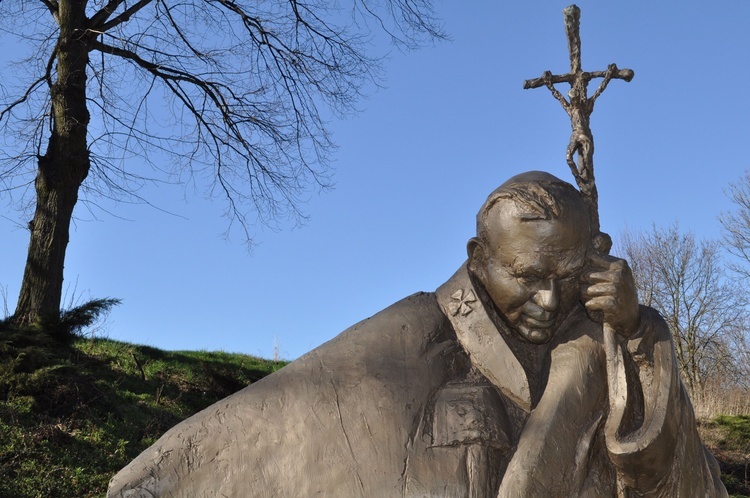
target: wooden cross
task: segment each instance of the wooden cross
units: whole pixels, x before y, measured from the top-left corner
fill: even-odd
[[[593,137],[590,127],[590,117],[596,100],[606,88],[611,79],[620,79],[630,82],[635,74],[631,69],[618,69],[615,64],[610,64],[606,71],[584,72],[581,68],[580,9],[574,4],[563,10],[570,57],[571,71],[563,75],[554,75],[549,71],[545,71],[541,77],[524,81],[524,89],[537,88],[545,85],[560,103],[571,119],[572,132],[566,155],[566,159],[586,203],[591,217],[591,231],[595,238],[595,244],[600,252],[607,253],[611,245],[611,239],[600,231],[598,208],[598,194],[595,183],[593,159],[594,147]],[[604,78],[593,96],[587,98],[587,85],[593,78]],[[553,86],[557,83],[569,83],[571,88],[568,93],[569,101]],[[578,153],[578,165],[573,158],[574,153]]]

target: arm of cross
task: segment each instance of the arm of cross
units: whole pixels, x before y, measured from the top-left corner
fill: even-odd
[[[632,79],[635,73],[630,69],[625,69],[619,70],[615,64],[610,64],[608,68],[604,73],[603,80],[593,96],[589,100],[593,103],[606,88],[611,79],[622,79],[629,83]],[[595,78],[599,76],[591,76]]]
[[[608,77],[609,69],[605,71],[581,72],[582,78],[587,82],[595,78],[604,78],[607,83],[612,79],[621,79],[630,82],[634,76],[634,71],[630,69],[618,69],[616,65],[613,64],[609,67],[614,69]],[[568,83],[572,84],[576,75],[571,73],[561,75],[551,75],[550,80],[552,84],[563,83]],[[524,89],[532,89],[541,87],[546,85],[544,73],[541,77],[527,80],[524,81]],[[601,83],[606,87],[607,84]],[[598,89],[597,93],[601,93]]]

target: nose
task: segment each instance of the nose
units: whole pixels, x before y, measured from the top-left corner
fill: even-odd
[[[556,310],[559,304],[559,285],[556,279],[549,279],[543,283],[543,285],[536,293],[535,300],[539,306],[543,308],[546,311],[552,311]]]

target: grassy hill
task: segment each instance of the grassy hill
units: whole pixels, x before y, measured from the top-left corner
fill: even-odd
[[[97,497],[105,495],[108,482],[113,475],[176,423],[245,386],[284,366],[284,362],[265,360],[247,355],[218,352],[171,352],[104,339],[89,340],[79,338],[62,345],[44,333],[0,331],[0,498],[53,497]]]
[[[42,332],[22,332],[3,330],[0,323],[0,498],[63,497],[99,497],[105,494],[108,481],[114,474],[177,422],[283,366],[284,362],[265,360],[247,355],[218,352],[171,352],[109,340],[74,338],[63,344]],[[733,496],[750,496],[748,469],[750,462],[750,416],[724,417],[701,423],[702,435],[721,462],[727,486]]]

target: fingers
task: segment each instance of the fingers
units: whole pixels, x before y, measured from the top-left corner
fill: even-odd
[[[631,273],[626,261],[618,258],[596,254],[589,257],[589,264],[588,271],[584,271],[581,278],[581,296],[584,302],[597,297],[608,296],[617,296],[623,293],[631,294],[633,285]]]
[[[621,334],[629,336],[637,327],[639,313],[637,293],[630,268],[625,260],[614,257],[595,253],[588,255],[586,268],[581,277],[581,300],[592,317],[602,316],[604,321],[614,327]]]
[[[626,275],[630,275],[630,270],[626,261],[622,259],[595,253],[591,253],[587,259],[587,266],[586,271],[582,272],[582,281],[593,284],[597,283],[620,280]]]
[[[581,289],[583,298],[587,300],[602,296],[615,295],[618,289],[616,284],[608,280],[604,280],[600,283],[596,283],[592,285],[585,286]]]
[[[617,308],[618,306],[618,302],[615,296],[610,295],[601,296],[592,298],[586,301],[585,304],[587,311],[592,312],[598,312],[600,311],[605,313],[605,316],[608,316],[612,313],[606,313]]]

